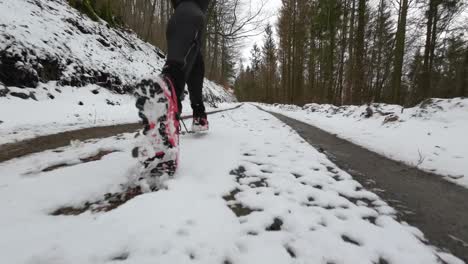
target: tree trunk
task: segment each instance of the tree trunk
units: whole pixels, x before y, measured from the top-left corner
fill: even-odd
[[[352,102],[352,78],[355,66],[354,57],[354,47],[353,45],[355,40],[354,37],[355,17],[356,9],[355,11],[356,0],[352,0],[352,6],[351,10],[350,25],[349,38],[349,43],[348,52],[349,56],[347,64],[347,72],[345,95],[345,100],[344,100],[346,104],[351,104]]]
[[[468,46],[465,51],[463,63],[460,71],[458,84],[457,85],[457,96],[462,97],[467,97],[468,95]]]
[[[153,27],[154,18],[156,9],[156,4],[157,0],[153,0],[152,10],[150,15],[150,19],[147,32],[145,39],[147,41],[149,41],[151,34]]]
[[[359,0],[358,5],[358,26],[356,35],[355,46],[355,52],[356,50],[355,59],[355,66],[353,70],[352,101],[353,104],[360,104],[361,102],[362,90],[363,92],[365,84],[364,71],[364,40],[365,26],[366,4],[366,0]]]
[[[408,0],[401,0],[400,6],[398,23],[398,27],[396,35],[396,43],[394,53],[394,69],[392,79],[392,86],[393,90],[392,97],[392,102],[396,104],[401,103],[401,84],[402,72],[404,57],[405,50],[406,32],[406,27],[408,7]]]
[[[347,31],[348,29],[347,22],[348,24],[348,18],[349,8],[348,1],[346,0],[344,1],[343,12],[344,10],[343,17],[341,33],[342,34],[340,46],[340,59],[338,73],[337,91],[335,100],[335,104],[343,105],[344,101],[344,97],[343,90],[344,82],[343,84],[344,78],[345,53],[347,45],[347,42],[346,37],[348,33]]]
[[[421,100],[430,97],[431,83],[431,77],[430,75],[432,70],[431,65],[431,61],[433,57],[433,49],[432,47],[434,43],[433,37],[435,36],[434,31],[436,27],[436,21],[437,5],[436,0],[430,0],[429,5],[429,9],[427,13],[426,32],[426,38],[424,50],[423,71],[420,78],[419,87],[419,100]]]

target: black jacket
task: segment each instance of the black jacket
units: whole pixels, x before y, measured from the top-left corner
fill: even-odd
[[[211,0],[171,0],[173,7],[176,8],[179,3],[185,1],[193,1],[197,3],[200,7],[203,12],[206,13],[208,8],[209,2]]]

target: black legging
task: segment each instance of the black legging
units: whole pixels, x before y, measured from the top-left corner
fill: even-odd
[[[174,83],[179,103],[183,96],[183,92],[186,82],[189,90],[192,108],[202,107],[204,111],[203,105],[202,90],[205,71],[203,57],[201,50],[202,39],[205,26],[205,14],[208,3],[208,0],[173,0],[175,11],[168,23],[166,34],[168,47],[167,60],[162,73],[169,75]]]

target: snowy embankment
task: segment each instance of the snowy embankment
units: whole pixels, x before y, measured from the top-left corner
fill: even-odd
[[[412,108],[405,108],[396,105],[374,104],[367,106],[345,106],[339,107],[331,105],[308,104],[301,108],[293,105],[261,105],[266,109],[308,123],[380,154],[430,172],[445,176],[446,179],[461,185],[468,187],[468,145],[467,141],[468,121],[468,99],[455,98],[453,99],[435,99],[427,100]]]
[[[34,92],[35,100],[26,100],[11,96],[0,98],[0,145],[45,135],[84,128],[131,123],[136,123],[140,121],[135,103],[135,97],[131,95],[113,93],[107,89],[92,84],[82,87],[59,86],[55,83],[51,82],[47,84],[41,84],[36,88],[9,88],[13,92]],[[216,109],[210,104],[206,105],[208,111],[229,108],[236,105],[229,103],[215,103]],[[190,101],[184,100],[183,115],[191,115]]]
[[[229,263],[233,264],[260,263],[373,263],[424,264],[439,263],[440,257],[450,264],[464,263],[453,256],[427,244],[422,233],[418,229],[397,221],[394,210],[375,194],[368,191],[301,138],[295,132],[272,116],[251,106],[244,106],[236,110],[212,115],[212,129],[209,134],[185,135],[181,137],[181,165],[174,179],[167,181],[167,189],[141,194],[134,190],[126,196],[117,196],[138,180],[134,173],[135,162],[128,153],[134,144],[133,135],[128,134],[97,140],[91,140],[9,161],[0,164],[0,206],[2,213],[0,220],[0,263],[117,263]]]
[[[138,119],[132,95],[133,87],[143,78],[151,78],[158,74],[164,63],[164,54],[157,48],[139,39],[133,33],[108,27],[105,22],[94,22],[71,7],[63,0],[36,1],[28,0],[0,1],[0,144],[46,134],[54,133],[77,128],[134,122]],[[204,97],[209,107],[216,107],[218,103],[235,101],[234,96],[215,83],[205,80]],[[190,112],[189,102],[185,101],[185,111]]]

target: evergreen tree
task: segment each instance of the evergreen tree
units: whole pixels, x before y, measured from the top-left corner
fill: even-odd
[[[385,90],[389,90],[389,79],[391,72],[391,64],[389,63],[394,58],[392,53],[394,42],[394,35],[392,31],[392,26],[391,13],[388,4],[386,0],[380,0],[376,17],[371,26],[371,27],[375,29],[373,33],[373,42],[370,48],[373,58],[370,63],[370,84],[369,82],[370,89],[370,93],[367,98],[366,103],[370,100],[379,102],[384,101],[389,101],[385,99],[391,97],[387,94],[383,94]]]
[[[265,96],[266,101],[273,102],[275,97],[277,96],[277,54],[276,45],[274,41],[272,26],[268,24],[265,29],[265,33],[264,42],[262,49],[263,83],[264,84]]]
[[[348,103],[357,104],[375,102],[386,102],[412,105],[429,96],[446,97],[466,95],[467,91],[468,54],[466,37],[453,37],[466,32],[464,27],[451,27],[463,8],[461,1],[422,0],[426,16],[422,18],[428,23],[424,48],[416,48],[421,45],[417,27],[413,27],[416,20],[412,16],[417,14],[418,2],[406,0],[379,0],[373,5],[364,0],[282,0],[277,26],[277,31],[279,40],[276,54],[278,81],[277,92],[271,92],[270,78],[266,77],[270,69],[268,65],[274,65],[267,58],[265,50],[274,50],[266,47],[272,43],[271,38],[266,37],[262,50],[263,54],[260,65],[260,79],[255,69],[258,61],[258,56],[253,56],[252,69],[255,75],[251,86],[253,98],[260,101],[302,104],[308,102],[331,103],[339,104]],[[429,80],[431,85],[427,86],[429,93],[424,93],[421,84]],[[398,19],[394,19],[393,3],[397,3]],[[409,53],[415,54],[410,59]]]

